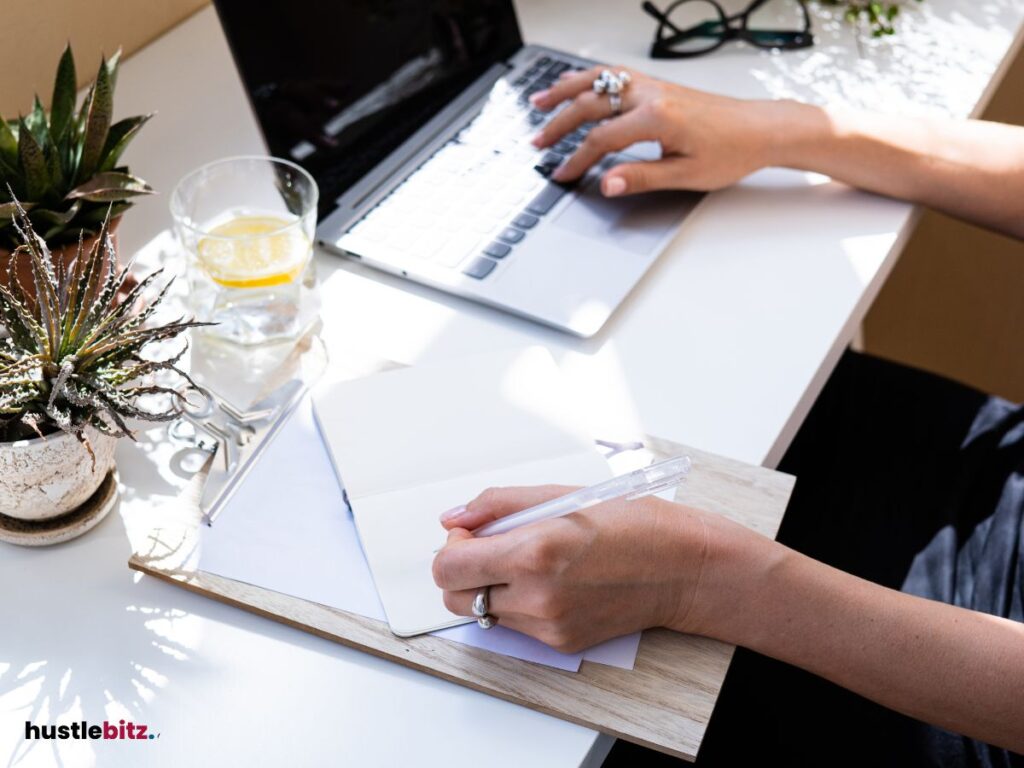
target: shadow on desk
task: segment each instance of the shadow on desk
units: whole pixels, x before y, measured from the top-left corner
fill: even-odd
[[[191,651],[196,618],[181,607],[181,595],[130,589],[138,577],[124,568],[130,549],[120,515],[111,515],[85,537],[49,548],[20,550],[0,556],[17,567],[31,565],[36,574],[47,574],[53,578],[29,578],[5,587],[7,616],[21,617],[14,632],[6,631],[0,656],[0,700],[9,703],[4,716],[4,738],[0,742],[12,744],[10,754],[0,754],[0,764],[12,768],[28,760],[37,765],[39,751],[52,753],[53,763],[71,765],[70,750],[89,750],[89,741],[24,740],[24,722],[52,725],[58,720],[86,720],[92,723],[123,718],[133,722],[147,722],[147,705],[172,681],[207,672]],[[74,603],[63,595],[79,573],[95,586]],[[65,605],[59,613],[47,606]]]

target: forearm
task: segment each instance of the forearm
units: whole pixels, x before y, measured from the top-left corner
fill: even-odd
[[[806,669],[892,709],[936,725],[1022,753],[1024,747],[1024,624],[907,595],[854,577],[770,541],[758,566],[737,565],[732,596],[736,602],[716,627],[721,638]]]
[[[866,190],[925,205],[966,220],[1024,239],[1024,128],[985,121],[961,121],[881,115],[852,110],[823,108],[787,101],[774,103],[776,128],[766,146],[767,164],[820,172],[835,179]]]

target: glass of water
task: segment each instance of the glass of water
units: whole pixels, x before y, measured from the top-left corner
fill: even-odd
[[[203,331],[238,344],[253,345],[297,338],[314,322],[319,310],[313,253],[318,197],[317,184],[306,171],[291,162],[270,157],[246,156],[213,161],[184,176],[171,195],[171,209],[176,232],[188,259],[189,300],[191,310],[200,319],[218,324]]]

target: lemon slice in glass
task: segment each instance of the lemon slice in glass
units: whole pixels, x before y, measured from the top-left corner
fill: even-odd
[[[246,215],[233,218],[215,227],[198,243],[197,254],[200,264],[214,282],[222,286],[234,288],[259,288],[286,284],[297,279],[305,267],[311,254],[311,243],[297,221],[269,215]]]

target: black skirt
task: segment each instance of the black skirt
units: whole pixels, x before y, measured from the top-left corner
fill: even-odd
[[[848,352],[836,369],[779,467],[799,478],[777,538],[788,546],[850,573],[904,592],[1024,622],[1024,408],[927,373]],[[919,766],[1024,766],[1024,758],[904,716],[792,666],[740,649],[732,664],[698,758],[698,766],[800,765]],[[619,741],[606,762],[607,766],[670,765],[678,762]],[[1021,691],[1021,727],[1024,731],[1024,695]]]

